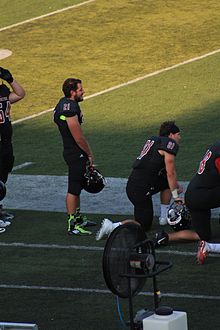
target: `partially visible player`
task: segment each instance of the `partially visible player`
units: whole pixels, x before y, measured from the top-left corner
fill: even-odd
[[[25,92],[23,88],[13,77],[10,71],[1,67],[0,68],[0,78],[8,83],[11,89],[3,82],[0,86],[0,180],[5,184],[7,181],[9,174],[12,170],[14,162],[14,158],[12,140],[12,126],[10,118],[11,103],[12,104],[19,101],[24,98]],[[14,216],[7,212],[2,209],[2,205],[0,205],[0,227],[2,228],[10,225],[10,221]]]
[[[220,207],[220,141],[217,141],[207,150],[201,161],[197,172],[188,185],[185,195],[186,204],[190,211],[193,230],[181,230],[175,233],[168,233],[162,232],[157,234],[156,239],[158,246],[165,244],[169,241],[188,240],[199,240],[197,255],[197,264],[203,264],[209,252],[216,253],[220,253],[220,244],[216,243],[210,242],[212,237],[211,230],[211,209]]]
[[[200,240],[197,255],[197,261],[199,264],[203,264],[208,252],[215,252],[220,253],[220,244],[215,244],[210,242],[212,236],[211,231],[211,209],[220,207],[220,141],[218,141],[209,147],[202,159],[197,172],[188,185],[185,195],[186,204],[190,211],[192,218],[192,224],[194,229],[198,235]]]

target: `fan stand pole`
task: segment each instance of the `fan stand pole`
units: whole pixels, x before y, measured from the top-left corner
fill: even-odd
[[[128,281],[129,297],[129,306],[130,322],[130,329],[133,330],[134,330],[134,326],[133,313],[132,295],[131,286],[131,278],[128,277],[128,279],[127,277]]]
[[[154,298],[154,305],[155,309],[159,307],[159,299],[158,294],[159,290],[157,286],[157,281],[156,276],[157,275],[153,276],[153,282]]]

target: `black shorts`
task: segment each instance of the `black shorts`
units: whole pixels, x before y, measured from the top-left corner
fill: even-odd
[[[88,160],[86,157],[79,158],[74,155],[67,154],[63,154],[64,159],[68,166],[68,193],[72,194],[73,195],[79,196],[84,186],[85,180],[84,176],[86,169],[86,164]]]

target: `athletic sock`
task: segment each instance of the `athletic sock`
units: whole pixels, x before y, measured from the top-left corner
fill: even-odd
[[[167,214],[170,206],[169,204],[161,204],[160,206],[161,214],[160,212],[160,217],[166,219],[167,218]]]
[[[117,223],[112,223],[114,229],[121,225],[123,223],[119,222],[115,222]]]
[[[208,252],[219,253],[220,253],[220,243],[209,243],[205,242],[207,243],[207,248]]]

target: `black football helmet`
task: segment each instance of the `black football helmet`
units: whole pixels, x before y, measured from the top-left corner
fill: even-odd
[[[0,182],[0,201],[3,200],[6,195],[6,188],[5,184],[1,181]]]
[[[90,193],[98,193],[104,188],[106,181],[105,183],[105,179],[99,171],[93,167],[91,167],[89,163],[88,163],[86,167],[86,171],[84,175],[85,179],[84,185],[83,189]]]
[[[191,215],[189,211],[189,210],[184,203],[177,201],[179,202],[174,201],[170,206],[168,212],[167,219],[168,223],[174,231],[178,231],[186,229],[190,229],[191,223]]]

